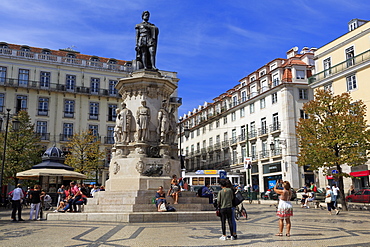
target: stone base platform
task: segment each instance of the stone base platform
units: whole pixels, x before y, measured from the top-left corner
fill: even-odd
[[[180,212],[176,211],[177,212],[144,212],[122,213],[67,213],[56,213],[50,212],[46,214],[46,219],[49,221],[70,221],[83,222],[87,221],[96,222],[119,222],[132,223],[155,222],[180,222],[203,221],[219,221],[219,217],[217,217],[215,211]]]

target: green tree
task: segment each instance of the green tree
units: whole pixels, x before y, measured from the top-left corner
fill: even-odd
[[[297,134],[299,141],[299,149],[298,164],[301,166],[309,166],[311,170],[317,170],[321,167],[327,175],[333,175],[338,184],[340,191],[340,196],[344,202],[344,194],[343,177],[350,177],[348,173],[343,172],[342,165],[353,166],[364,165],[368,161],[367,152],[369,149],[370,132],[367,128],[365,117],[366,111],[366,107],[361,100],[353,102],[349,93],[344,93],[340,95],[334,95],[330,92],[326,90],[317,90],[315,94],[315,99],[305,104],[303,108],[304,112],[309,115],[307,119],[300,119],[297,126]],[[344,210],[347,210],[347,204],[343,203]],[[338,174],[332,174],[332,170],[337,170]]]
[[[81,133],[75,133],[66,145],[70,153],[66,155],[65,163],[70,166],[75,168],[75,171],[85,174],[91,177],[97,170],[99,165],[99,161],[104,157],[104,152],[99,150],[100,142],[97,137],[93,135],[88,131],[84,131]]]
[[[34,124],[31,124],[31,119],[26,111],[19,111],[17,115],[12,118],[17,118],[20,127],[16,130],[13,129],[12,119],[9,123],[5,160],[4,173],[4,182],[7,183],[17,184],[18,180],[16,177],[16,173],[26,170],[30,169],[34,165],[39,164],[42,160],[42,152],[45,151],[40,144],[40,137],[35,133],[34,128]],[[0,136],[0,143],[3,144],[4,142],[5,132],[2,132]],[[4,145],[1,145],[1,155],[3,152]]]

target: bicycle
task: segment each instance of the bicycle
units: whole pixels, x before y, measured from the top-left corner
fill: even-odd
[[[248,219],[248,215],[247,212],[242,203],[241,202],[241,207],[239,210],[239,206],[236,206],[235,209],[235,219],[238,220],[242,217],[246,219]]]

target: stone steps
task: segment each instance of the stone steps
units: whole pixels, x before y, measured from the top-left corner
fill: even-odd
[[[179,222],[214,221],[218,221],[221,219],[215,215],[215,211],[199,211],[197,212],[150,212],[116,213],[54,213],[52,212],[46,213],[46,219],[49,221],[69,221],[80,222],[84,221],[97,222],[121,222],[132,223],[155,222]]]

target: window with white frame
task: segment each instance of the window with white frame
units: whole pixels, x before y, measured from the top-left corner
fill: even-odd
[[[196,131],[196,136],[199,136],[200,134],[200,129],[199,127]]]
[[[63,126],[63,134],[65,138],[67,138],[73,136],[73,123],[64,123]]]
[[[250,114],[251,114],[255,112],[255,108],[254,103],[251,103],[250,106]]]
[[[228,132],[224,132],[224,141],[227,141],[228,139]]]
[[[89,113],[89,119],[93,120],[97,120],[98,119],[99,111],[99,103],[95,102],[90,102]]]
[[[0,84],[3,85],[6,81],[7,67],[0,67]]]
[[[44,140],[46,139],[43,139],[43,135],[44,137],[47,133],[47,122],[45,121],[37,121],[36,124],[36,133],[40,135],[42,140]]]
[[[117,94],[117,89],[115,87],[117,83],[117,81],[115,80],[109,80],[109,85],[108,92],[109,90],[109,95],[114,96],[118,95]]]
[[[236,143],[237,141],[236,129],[232,129],[232,143]]]
[[[241,139],[244,140],[245,140],[246,134],[246,126],[244,125],[242,126],[241,127]]]
[[[19,69],[18,80],[18,85],[21,86],[26,86],[28,85],[29,77],[29,70],[27,69]]]
[[[49,115],[48,114],[49,100],[49,98],[41,97],[40,97],[38,100],[38,115],[45,116]]]
[[[265,98],[261,98],[263,99],[260,99],[260,109],[264,109],[266,106]]]
[[[209,130],[211,131],[213,128],[213,122],[209,123]]]
[[[305,71],[303,70],[296,70],[296,79],[305,79]]]
[[[354,47],[352,46],[350,47],[345,50],[346,56],[347,67],[353,66],[355,64],[354,55]]]
[[[91,78],[90,91],[90,92],[94,94],[98,94],[100,89],[100,79],[98,78]]]
[[[273,85],[274,87],[279,85],[279,74],[277,73],[272,75],[272,79]]]
[[[247,96],[246,91],[242,91],[241,94],[242,102],[245,102],[247,100]]]
[[[64,117],[68,118],[72,118],[74,117],[75,101],[73,100],[65,100],[64,103]]]
[[[299,99],[307,100],[308,98],[308,89],[306,89],[298,88],[299,95]]]
[[[257,158],[257,150],[256,143],[252,143],[254,144],[251,144],[251,156],[252,160],[256,160]]]
[[[271,95],[272,99],[272,104],[273,104],[277,103],[278,99],[277,97],[277,93],[274,93]]]
[[[107,138],[105,142],[107,144],[114,144],[114,126],[107,126]]]
[[[74,90],[76,83],[76,76],[74,75],[66,75],[66,90],[69,91],[74,91]]]
[[[216,127],[217,129],[220,125],[220,121],[218,119],[216,122]]]
[[[206,132],[206,127],[203,127],[202,129],[202,133],[205,134]]]
[[[279,119],[278,117],[278,113],[274,113],[272,117],[273,119],[272,131],[276,131],[280,129]]]
[[[268,86],[266,78],[265,80],[261,81],[261,92],[264,92],[268,90]]]
[[[16,111],[17,113],[22,110],[27,110],[27,100],[28,102],[27,96],[23,95],[19,95],[17,96],[16,107]]]
[[[308,119],[308,115],[304,110],[300,109],[300,118],[304,119]]]
[[[226,115],[223,119],[223,123],[224,125],[227,124],[227,117]]]
[[[351,91],[357,89],[356,75],[354,74],[346,77],[347,85],[347,91]]]
[[[209,139],[209,146],[213,146],[213,138],[211,136]]]
[[[327,58],[323,60],[324,72],[324,77],[326,77],[330,75],[331,73],[331,58],[329,58],[331,57]]]
[[[115,121],[117,116],[116,109],[117,109],[117,105],[115,104],[108,104],[108,121]]]
[[[203,140],[202,144],[202,148],[206,148],[206,140]]]
[[[240,116],[241,118],[245,116],[245,107],[241,107],[243,108],[240,108]]]
[[[238,101],[237,96],[233,96],[232,101],[233,102],[232,105],[233,107],[237,105],[238,103]]]
[[[324,85],[324,90],[327,91],[332,92],[332,82],[328,83]]]
[[[264,118],[261,118],[261,133],[259,134],[267,134],[267,124],[265,116]]]
[[[252,138],[256,137],[256,125],[254,121],[250,123],[250,135],[249,133],[250,138]]]
[[[3,112],[4,110],[5,98],[5,94],[4,93],[0,93],[0,112]]]
[[[277,66],[277,65],[278,64],[274,63],[270,65],[270,71],[274,70]]]
[[[40,87],[45,88],[49,88],[50,86],[50,78],[51,74],[52,73],[48,72],[41,71],[40,74]]]
[[[100,135],[98,133],[98,125],[89,125],[89,130],[91,134],[91,135],[96,136]]]
[[[231,121],[235,121],[236,119],[236,112],[232,112],[231,115]]]

